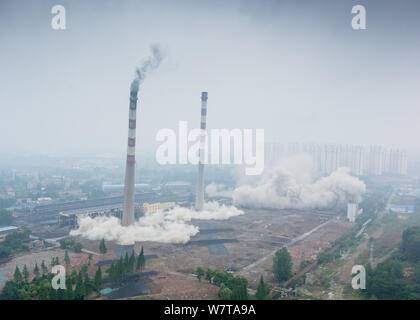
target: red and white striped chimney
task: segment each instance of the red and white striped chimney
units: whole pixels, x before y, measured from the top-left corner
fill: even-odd
[[[131,86],[130,92],[129,115],[128,143],[127,150],[126,170],[125,175],[124,200],[122,219],[122,225],[127,226],[133,224],[135,220],[134,213],[135,189],[135,156],[136,134],[136,116],[138,88],[138,81],[134,80]]]
[[[200,125],[201,133],[200,138],[199,159],[199,163],[198,178],[196,199],[195,208],[198,211],[202,211],[204,202],[204,170],[205,144],[206,134],[205,136],[206,124],[207,106],[208,92],[201,92],[201,121]]]

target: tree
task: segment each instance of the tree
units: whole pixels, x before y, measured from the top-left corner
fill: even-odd
[[[408,293],[405,286],[403,278],[403,265],[399,261],[389,258],[383,262],[378,264],[375,269],[371,278],[366,287],[368,291],[379,299],[408,299],[407,295]]]
[[[138,255],[136,267],[137,270],[141,270],[142,271],[144,269],[145,265],[145,260],[143,247],[142,246],[140,254]]]
[[[48,300],[48,289],[44,286],[41,285],[40,290],[39,288],[39,292],[38,299],[41,300]]]
[[[40,274],[39,268],[36,262],[33,272],[35,276],[35,278],[39,278]]]
[[[257,300],[266,300],[269,293],[269,289],[267,285],[264,281],[262,276],[261,275],[260,279],[255,296]]]
[[[131,273],[133,273],[135,269],[136,260],[134,250],[133,250],[129,259],[128,266],[128,271]]]
[[[29,274],[26,264],[25,264],[22,272],[24,281],[26,282],[24,283],[28,283],[29,278]]]
[[[74,295],[73,290],[71,285],[67,285],[66,288],[66,296],[67,300],[72,300],[74,299]]]
[[[21,295],[20,295],[17,283],[14,281],[7,281],[1,292],[0,296],[0,300],[22,300]]]
[[[93,256],[90,252],[88,255],[88,265],[90,266],[91,261]]]
[[[125,253],[124,262],[124,268],[125,272],[129,272],[130,269],[129,262],[128,252]]]
[[[76,286],[74,295],[77,300],[83,300],[86,294],[85,285],[84,285],[82,272],[80,271],[77,278]]]
[[[198,280],[201,282],[201,278],[204,276],[204,271],[202,267],[197,267],[196,272]]]
[[[81,252],[83,247],[81,243],[80,242],[76,242],[73,247],[74,251],[74,252],[79,253]]]
[[[113,261],[111,265],[109,268],[108,268],[106,272],[108,273],[109,278],[113,280],[115,279],[117,275],[116,274],[116,266]]]
[[[13,220],[13,216],[7,211],[4,209],[0,209],[0,225],[9,225],[11,224]]]
[[[248,285],[248,283],[245,277],[237,276],[230,280],[227,284],[228,287],[232,290],[231,299],[232,300],[248,300],[247,283]]]
[[[415,272],[414,277],[413,277],[417,285],[420,285],[420,263],[417,263],[417,264],[415,268]]]
[[[93,292],[94,286],[93,282],[89,277],[87,273],[84,275],[84,279],[85,295],[88,296]]]
[[[107,247],[106,247],[104,238],[103,238],[100,243],[99,246],[99,250],[102,255],[106,254],[107,252]]]
[[[68,254],[68,250],[65,250],[65,254],[64,259],[66,266],[70,265],[70,259]]]
[[[121,278],[123,278],[125,274],[124,265],[124,261],[122,257],[121,256],[116,265],[116,274],[117,278],[123,279]]]
[[[207,269],[205,276],[205,279],[210,283],[211,283],[213,275],[213,273],[211,269]]]
[[[232,292],[223,282],[220,287],[219,294],[220,299],[223,300],[231,300]]]
[[[402,247],[401,247],[403,252],[408,259],[409,260],[415,262],[415,263],[420,261],[420,226],[414,226],[404,230],[402,237]]]
[[[2,246],[1,244],[0,247],[0,259],[3,258],[10,256],[12,253],[11,249],[7,247]]]
[[[48,269],[46,265],[44,260],[42,260],[41,266],[42,276],[44,276],[48,274]]]
[[[286,248],[282,248],[276,252],[274,257],[273,260],[273,272],[275,276],[277,281],[280,282],[288,280],[291,276],[292,274],[292,266],[291,257],[289,253]]]
[[[72,270],[71,274],[70,275],[71,285],[72,285],[76,284],[77,280],[77,277],[78,275],[76,270]]]
[[[101,269],[98,265],[98,268],[95,274],[94,281],[94,286],[96,291],[99,292],[99,290],[102,284],[102,274]]]
[[[14,282],[19,285],[20,284],[22,283],[22,279],[23,281],[22,275],[18,267],[19,266],[16,266],[14,274]]]
[[[60,246],[62,249],[66,249],[68,248],[68,244],[66,240],[65,239],[61,239],[60,241],[59,239]]]
[[[81,270],[79,271],[81,271],[83,275],[87,275],[88,269],[88,267],[85,263],[81,268]]]

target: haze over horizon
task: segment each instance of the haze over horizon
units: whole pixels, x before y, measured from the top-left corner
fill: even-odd
[[[420,73],[419,4],[414,1],[363,1],[367,11],[367,30],[354,31],[351,27],[353,1],[294,2],[290,1],[224,1],[200,2],[184,0],[176,3],[169,1],[92,1],[87,2],[61,1],[66,10],[67,30],[56,31],[51,28],[51,8],[56,2],[1,1],[0,6],[0,27],[2,71],[0,75],[0,153],[45,154],[120,153],[123,157],[126,148],[129,88],[136,66],[147,56],[150,44],[159,43],[165,51],[166,59],[160,68],[148,77],[139,92],[137,149],[139,153],[154,151],[156,131],[163,128],[177,129],[179,120],[187,120],[190,129],[199,127],[200,91],[209,91],[207,128],[264,128],[266,141],[369,144],[406,148],[412,152],[420,152],[417,140],[420,130],[417,124]]]

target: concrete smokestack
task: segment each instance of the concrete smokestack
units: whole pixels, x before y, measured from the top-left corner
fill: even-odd
[[[131,85],[130,91],[129,114],[129,119],[128,142],[127,152],[126,169],[125,175],[124,198],[122,221],[122,226],[128,226],[134,223],[135,219],[134,216],[135,184],[135,155],[136,133],[136,114],[139,84],[139,82],[136,78]]]
[[[198,181],[197,186],[197,190],[195,208],[198,211],[202,211],[204,202],[204,167],[205,145],[205,136],[206,124],[207,106],[208,92],[201,92],[201,122],[200,126],[201,132],[200,138],[199,159]]]

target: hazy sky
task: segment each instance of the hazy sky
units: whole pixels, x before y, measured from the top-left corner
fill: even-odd
[[[0,152],[15,153],[83,153],[126,152],[129,87],[136,66],[147,55],[150,44],[159,43],[165,49],[166,59],[160,68],[150,75],[141,88],[138,107],[138,152],[152,148],[158,128],[177,128],[178,120],[187,120],[192,128],[199,125],[201,91],[209,91],[207,128],[265,128],[265,141],[371,144],[380,144],[391,147],[405,147],[413,151],[420,151],[418,140],[420,136],[420,3],[416,1],[270,1],[258,0],[182,1],[116,1],[16,1],[0,0]],[[351,7],[356,4],[364,4],[367,11],[367,30],[354,31],[351,27]],[[67,11],[67,29],[59,31],[51,29],[51,7],[56,4],[64,5]]]

